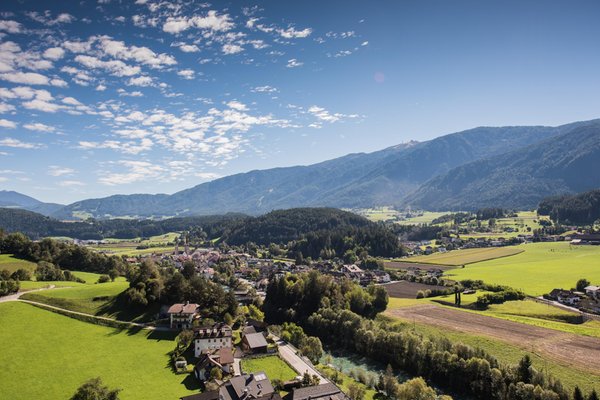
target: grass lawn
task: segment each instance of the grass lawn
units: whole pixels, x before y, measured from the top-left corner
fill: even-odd
[[[32,272],[36,269],[36,263],[31,262],[27,260],[21,259],[11,254],[0,254],[0,270],[7,270],[11,273],[19,269],[25,269]]]
[[[172,338],[159,333],[122,331],[86,323],[18,302],[0,303],[0,343],[11,343],[0,352],[0,380],[2,388],[0,397],[8,399],[25,398],[68,399],[80,384],[91,378],[100,376],[108,386],[121,388],[120,398],[124,400],[132,399],[175,399],[198,390],[194,380],[189,375],[176,375],[170,370],[167,353],[175,347]]]
[[[131,256],[136,256],[155,253],[166,253],[174,251],[174,246],[168,246],[152,247],[145,249],[135,249],[140,244],[133,244],[129,245],[117,246],[113,244],[107,245],[88,246],[89,248],[99,252],[103,252],[110,255],[115,255],[122,256],[120,255]]]
[[[431,212],[425,211],[422,215],[411,218],[405,219],[406,220],[397,221],[398,224],[405,225],[431,224],[433,220],[450,213],[451,212]]]
[[[479,336],[455,331],[447,330],[424,324],[396,319],[400,323],[408,326],[416,332],[426,336],[445,337],[454,342],[460,342],[473,347],[483,349],[497,358],[500,363],[516,365],[525,354],[529,354],[536,369],[546,371],[560,379],[564,386],[572,390],[576,385],[588,392],[593,388],[600,391],[600,373],[595,374],[548,360],[535,353],[528,352],[518,347],[502,341],[483,336]],[[390,317],[382,316],[381,318],[390,320]]]
[[[283,382],[289,380],[294,379],[298,374],[285,362],[277,355],[269,356],[257,358],[242,359],[241,366],[243,373],[265,372],[271,381],[277,379]]]
[[[455,250],[444,253],[434,253],[430,255],[411,257],[402,261],[410,262],[439,264],[457,266],[479,262],[483,261],[511,256],[523,252],[522,246],[508,246],[504,247],[479,248]]]
[[[365,400],[373,400],[377,393],[374,389],[370,388],[363,384],[359,382],[350,376],[342,372],[338,371],[338,377],[341,377],[342,381],[337,384],[343,392],[348,393],[348,389],[349,385],[353,383],[356,385],[365,389]],[[335,371],[329,366],[320,364],[316,366],[317,369],[327,376],[331,376]]]
[[[468,265],[464,268],[460,268],[446,271],[446,275],[454,280],[473,279],[480,279],[487,283],[508,285],[514,288],[523,290],[527,294],[538,296],[547,293],[555,288],[561,288],[568,289],[574,287],[578,279],[585,278],[596,284],[600,284],[600,246],[574,246],[564,242],[554,242],[552,243],[532,243],[518,246],[523,252],[514,256],[486,261]]]

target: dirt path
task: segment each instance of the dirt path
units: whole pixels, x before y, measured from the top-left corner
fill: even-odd
[[[21,296],[27,293],[31,293],[45,290],[56,289],[55,285],[50,285],[47,287],[36,289],[25,291],[20,291],[16,293],[9,295],[0,297],[0,302],[14,301],[18,300]]]
[[[529,351],[533,350],[563,364],[575,366],[584,370],[600,372],[600,338],[578,335],[529,325],[487,316],[430,305],[417,306],[401,308],[388,311],[387,314],[409,321],[413,321],[451,330],[489,337],[510,343]]]

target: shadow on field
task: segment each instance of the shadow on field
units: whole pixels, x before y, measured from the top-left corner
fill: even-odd
[[[165,340],[170,341],[174,341],[176,336],[178,332],[170,331],[159,331],[153,330],[147,335],[147,339],[151,340],[160,341]]]
[[[187,374],[185,378],[183,379],[181,383],[185,386],[187,390],[200,390],[201,388],[200,384],[198,380],[193,374]]]

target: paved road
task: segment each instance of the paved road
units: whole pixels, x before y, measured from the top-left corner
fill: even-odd
[[[0,302],[15,301],[19,299],[23,294],[29,293],[46,290],[52,289],[56,289],[55,285],[49,285],[49,286],[45,288],[41,288],[27,291],[21,291],[14,294],[9,295],[0,297]]]
[[[317,375],[320,380],[320,384],[324,384],[329,382],[322,376],[322,374],[318,371],[311,365],[305,361],[299,356],[297,355],[297,351],[295,347],[277,337],[274,337],[276,342],[278,345],[279,353],[282,358],[301,376],[308,371],[312,375]]]

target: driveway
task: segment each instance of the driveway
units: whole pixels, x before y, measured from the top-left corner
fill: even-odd
[[[48,287],[42,288],[26,291],[22,291],[9,295],[0,297],[0,302],[14,301],[19,299],[23,294],[36,292],[39,291],[53,289],[55,288],[55,285],[49,285]]]
[[[279,338],[274,337],[278,346],[280,356],[301,376],[308,371],[311,375],[315,375],[319,377],[320,381],[321,385],[329,382],[323,377],[321,373],[314,368],[311,364],[303,359],[297,355],[297,349],[293,346],[291,344],[287,343]]]

